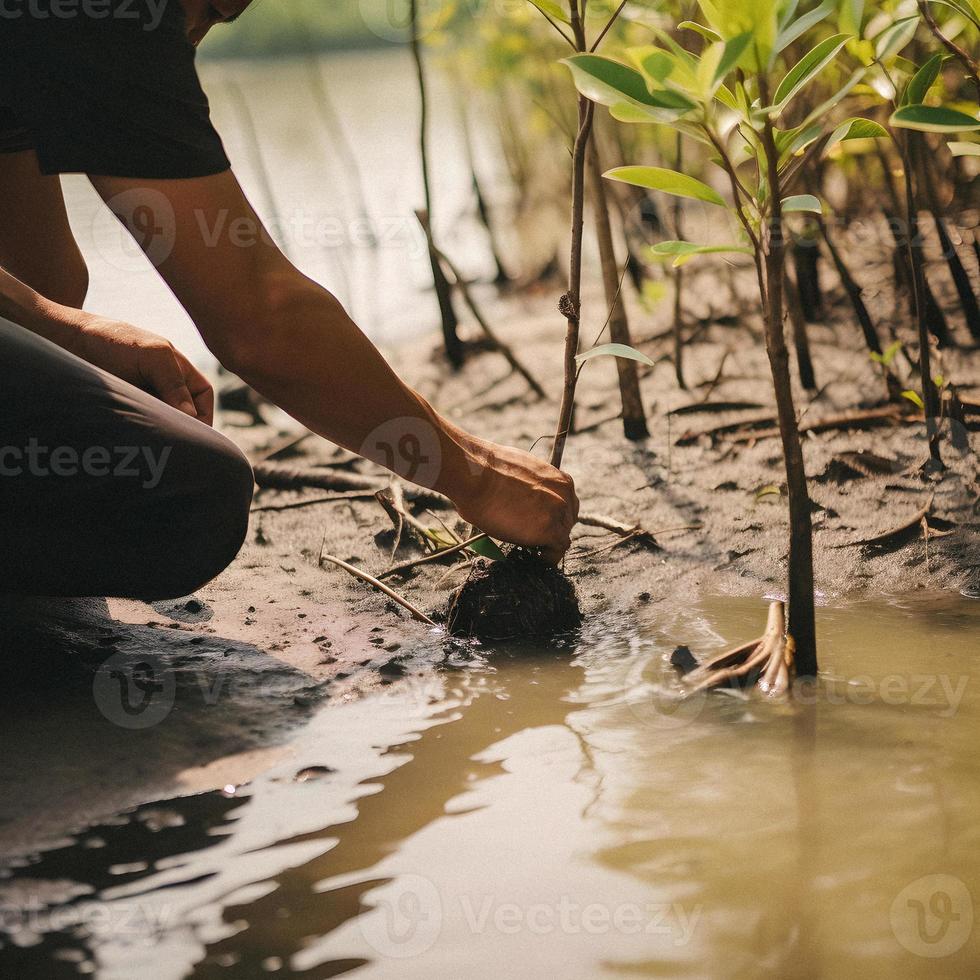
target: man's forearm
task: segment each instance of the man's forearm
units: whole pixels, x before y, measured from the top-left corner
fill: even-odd
[[[486,452],[486,446],[439,415],[423,397],[403,383],[330,293],[291,269],[285,286],[272,290],[279,298],[261,314],[262,324],[237,325],[235,341],[230,341],[227,321],[204,312],[198,326],[221,360],[257,390],[314,431],[416,483],[435,489],[454,499],[473,495]]]
[[[0,267],[0,315],[9,320],[67,349],[71,349],[77,337],[79,326],[78,321],[85,315],[80,311],[62,306],[47,299]]]

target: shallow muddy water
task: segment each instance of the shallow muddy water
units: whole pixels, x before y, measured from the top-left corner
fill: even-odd
[[[892,603],[858,602],[820,610],[824,676],[782,704],[721,693],[681,702],[668,658],[677,641],[703,653],[760,632],[766,606],[753,600],[711,600],[666,624],[651,613],[626,627],[595,620],[565,649],[473,653],[432,639],[404,662],[406,673],[381,690],[338,696],[296,734],[291,757],[246,786],[143,806],[2,871],[0,975],[13,977],[94,975],[110,978],[328,976],[401,977],[973,977],[980,957],[974,902],[980,895],[980,601],[926,595]]]

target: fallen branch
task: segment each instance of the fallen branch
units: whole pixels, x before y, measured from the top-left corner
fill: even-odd
[[[322,567],[325,560],[341,568],[353,576],[371,585],[404,607],[415,619],[433,627],[438,626],[432,619],[406,599],[371,575],[336,557],[322,552],[322,545],[318,561],[318,567]]]
[[[872,409],[850,411],[816,420],[801,423],[798,428],[801,434],[815,432],[861,428],[892,424],[914,424],[923,422],[922,416],[905,412],[902,407],[890,405]],[[774,437],[780,434],[775,417],[768,415],[759,415],[735,422],[727,423],[704,430],[686,432],[677,439],[675,444],[684,446],[693,444],[703,437],[732,436],[735,443]]]
[[[384,488],[377,479],[317,469],[260,462],[253,468],[257,485],[262,489],[287,490],[315,489],[341,491],[369,491],[373,493]],[[450,507],[451,503],[444,496],[433,491],[413,486],[407,490],[410,497],[429,506]]]
[[[931,511],[934,499],[934,494],[930,494],[926,504],[913,515],[899,525],[877,535],[832,546],[837,549],[860,546],[873,547],[887,544],[894,539],[909,533],[914,529],[922,526],[922,522],[927,519]]]
[[[324,503],[362,499],[369,499],[375,496],[373,491],[367,490],[363,491],[354,491],[338,493],[328,496],[281,504],[274,504],[251,507],[251,513],[274,512],[303,508]]]

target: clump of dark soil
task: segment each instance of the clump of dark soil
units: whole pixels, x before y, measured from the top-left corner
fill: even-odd
[[[494,641],[549,637],[576,627],[581,623],[581,612],[574,587],[561,571],[530,552],[516,548],[502,561],[478,560],[464,584],[451,596],[447,613],[447,625],[451,635],[473,637],[487,641]]]

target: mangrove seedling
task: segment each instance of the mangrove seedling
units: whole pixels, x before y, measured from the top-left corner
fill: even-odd
[[[761,3],[750,0],[699,0],[706,25],[692,25],[705,40],[700,55],[687,51],[665,32],[661,43],[628,50],[631,65],[589,53],[567,59],[580,92],[592,101],[607,106],[614,118],[624,122],[667,125],[706,147],[729,185],[729,202],[712,186],[678,171],[648,166],[622,166],[606,173],[607,177],[699,201],[733,217],[743,240],[718,243],[670,242],[654,247],[659,254],[673,254],[678,265],[705,253],[740,252],[752,255],[759,291],[787,478],[790,518],[789,565],[789,626],[795,646],[797,671],[810,676],[817,670],[810,503],[790,376],[783,320],[787,214],[822,211],[820,201],[811,195],[786,193],[804,166],[843,140],[886,135],[881,126],[863,118],[847,118],[830,130],[826,120],[850,89],[846,85],[796,125],[779,128],[799,93],[837,57],[850,35],[838,34],[825,37],[787,70],[781,69],[781,53],[829,15],[835,4],[825,4],[797,17],[795,2]]]

